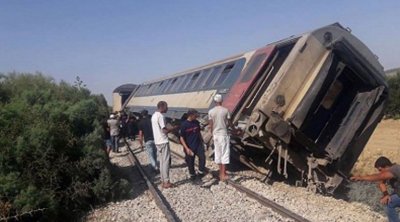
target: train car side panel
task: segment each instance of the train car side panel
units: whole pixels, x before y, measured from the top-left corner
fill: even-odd
[[[259,73],[261,68],[264,64],[270,57],[276,46],[271,46],[267,47],[257,51],[252,57],[249,64],[246,68],[240,75],[236,82],[230,90],[229,94],[225,98],[223,104],[230,112],[234,112],[238,107],[240,102],[245,94],[254,83],[255,80],[258,76],[254,73]]]

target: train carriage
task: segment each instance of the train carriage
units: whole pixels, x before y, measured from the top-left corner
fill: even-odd
[[[325,192],[333,192],[349,174],[370,136],[383,115],[383,110],[387,100],[388,89],[384,77],[383,67],[379,63],[376,57],[365,45],[339,24],[335,23],[309,32],[269,44],[262,48],[241,54],[203,66],[152,81],[141,84],[122,107],[138,113],[142,108],[153,112],[158,101],[163,100],[169,104],[169,110],[166,116],[171,120],[179,120],[188,108],[197,108],[205,119],[209,109],[213,107],[212,97],[218,93],[224,96],[223,104],[232,114],[232,121],[243,130],[244,134],[235,138],[237,151],[247,155],[253,150],[265,158],[265,168],[272,169],[286,178],[295,178],[301,183]]]

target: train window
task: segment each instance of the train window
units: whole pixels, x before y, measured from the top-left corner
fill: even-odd
[[[146,94],[147,86],[149,85],[144,85],[141,90],[141,95],[145,95]]]
[[[183,87],[183,84],[184,86],[186,81],[185,80],[187,76],[185,75],[183,76],[178,77],[178,83],[177,83],[174,91],[177,92],[181,91]]]
[[[159,83],[152,83],[150,88],[149,88],[147,92],[149,95],[153,94],[155,90],[153,89],[157,88],[158,84]]]
[[[244,75],[243,76],[241,80],[241,82],[246,82],[250,80],[267,56],[266,53],[262,53],[262,54],[257,55],[250,63],[247,68]]]
[[[198,72],[194,74],[191,78],[189,82],[191,82],[187,85],[186,89],[193,89],[194,87],[195,85],[196,87],[196,82],[197,82],[199,78],[200,72]]]
[[[145,88],[145,94],[148,95],[150,91],[150,89],[153,85],[154,84],[150,84],[146,86],[148,87]]]
[[[166,92],[166,90],[169,86],[171,82],[171,80],[169,79],[167,80],[165,80],[165,84],[164,85],[161,89],[160,93],[162,93]]]
[[[182,85],[184,85],[185,84],[186,76],[180,76],[179,78],[179,82],[180,83],[176,84],[176,89],[174,89],[178,92],[180,89],[181,91]]]
[[[203,70],[200,76],[197,84],[196,85],[198,89],[200,89],[204,87],[204,84],[208,77],[210,73],[211,69],[205,69],[207,70]]]
[[[141,94],[141,92],[143,88],[143,86],[140,86],[139,89],[138,89],[136,94],[138,95],[136,96],[140,96]]]
[[[205,83],[205,87],[211,86],[216,76],[221,69],[223,67],[219,66],[217,67],[215,67],[209,76],[206,82]]]
[[[226,66],[219,76],[219,77],[215,83],[215,87],[216,86],[222,85],[222,84],[226,79],[228,75],[234,66],[234,64],[230,64]]]
[[[135,94],[135,96],[139,96],[140,94],[140,88],[142,87],[139,86],[136,91]]]
[[[168,90],[167,88],[165,92],[171,92],[172,91],[175,84],[177,80],[177,78],[175,78],[170,81],[171,82],[168,88]]]
[[[189,84],[191,83],[191,79],[193,75],[194,74],[188,74],[186,78],[185,77],[185,82],[183,84],[181,88],[181,90],[185,90],[187,89]]]
[[[175,86],[172,91],[174,92],[178,91],[178,89],[182,83],[183,79],[182,76],[178,76],[180,77],[177,77],[177,83],[176,81]]]
[[[181,83],[180,83],[178,88],[177,89],[179,92],[182,91],[187,82],[186,79],[187,79],[187,75],[183,75],[185,76],[181,76],[182,80]]]
[[[159,86],[155,89],[155,93],[161,93],[162,91],[162,87],[163,89],[164,83],[166,81],[162,81],[157,85]]]
[[[163,87],[161,92],[164,93],[166,92],[171,83],[171,79],[170,81],[169,79],[165,81],[165,83],[164,87]]]
[[[151,95],[155,93],[154,92],[157,87],[157,83],[153,83],[155,84],[151,84],[151,86],[148,91],[147,94]]]

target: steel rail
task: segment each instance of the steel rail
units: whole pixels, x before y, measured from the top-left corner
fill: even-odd
[[[232,181],[233,180],[227,179],[227,183],[239,191],[256,200],[260,203],[265,206],[267,206],[274,210],[276,212],[285,217],[291,218],[292,219],[298,222],[310,222],[310,221],[303,217],[280,205],[273,201],[268,199],[253,191]]]
[[[226,183],[233,187],[240,192],[245,193],[246,195],[262,204],[264,206],[271,208],[272,210],[285,217],[288,218],[292,219],[297,222],[310,222],[310,221],[303,217],[286,208],[267,198],[262,196],[259,194],[235,182],[229,179],[225,181],[228,182]],[[176,152],[171,150],[171,153],[176,156],[183,159],[185,158],[180,154]],[[217,179],[219,179],[217,174],[216,173],[212,173],[213,177]]]
[[[169,222],[177,222],[181,220],[176,216],[176,215],[174,211],[171,208],[167,200],[166,199],[149,178],[140,163],[138,159],[131,148],[127,142],[128,141],[124,141],[127,147],[129,152],[130,152],[134,162],[143,178],[145,180],[150,192],[152,195],[156,203],[159,208],[163,213]]]

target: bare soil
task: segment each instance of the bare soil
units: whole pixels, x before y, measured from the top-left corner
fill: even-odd
[[[380,156],[385,156],[389,158],[392,162],[400,163],[400,120],[386,119],[388,120],[382,120],[378,125],[366,146],[353,169],[353,174],[366,174],[377,173],[374,167],[375,160]]]

